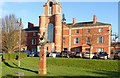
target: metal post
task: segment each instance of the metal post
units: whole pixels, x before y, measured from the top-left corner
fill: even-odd
[[[19,54],[18,63],[18,67],[20,67],[20,57],[21,45],[21,20],[20,18],[20,22],[19,25],[20,29],[19,42]]]
[[[61,46],[62,54],[62,58],[63,56],[64,47],[63,44],[64,46],[63,41],[63,29],[64,29],[63,25],[66,24],[66,21],[64,13],[62,16],[62,48]]]
[[[114,45],[113,48],[114,46],[114,51],[116,51],[116,49],[117,41],[116,41],[118,38],[119,37],[118,34],[115,33],[111,35],[114,36],[113,40],[115,44],[112,45]]]

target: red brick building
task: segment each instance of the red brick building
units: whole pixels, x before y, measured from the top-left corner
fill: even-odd
[[[73,22],[68,24],[67,24],[64,22],[62,22],[61,6],[59,2],[55,1],[48,0],[44,5],[44,13],[40,16],[39,17],[39,26],[33,26],[35,25],[29,22],[28,24],[28,28],[26,30],[25,28],[27,35],[27,49],[31,51],[37,51],[37,47],[39,43],[39,36],[45,34],[45,38],[50,42],[45,45],[46,50],[47,50],[50,52],[55,51],[60,52],[63,50],[73,51],[78,52],[84,52],[88,51],[97,52],[103,51],[108,53],[109,54],[110,54],[111,46],[111,33],[112,27],[111,29],[111,24],[102,23],[97,21],[97,18],[94,14],[93,19],[93,21],[87,22],[79,22],[77,23],[75,18],[73,18]],[[40,35],[37,34],[40,33]]]

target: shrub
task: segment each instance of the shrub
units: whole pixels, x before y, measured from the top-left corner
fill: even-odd
[[[19,53],[21,54],[17,53],[5,53],[4,55],[3,53],[2,60],[12,60],[17,59],[15,60],[26,58],[27,56],[27,54],[25,53]]]
[[[4,55],[3,53],[3,60],[8,60],[9,58],[9,53],[5,53]]]

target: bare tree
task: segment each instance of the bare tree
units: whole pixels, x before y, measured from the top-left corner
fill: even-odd
[[[19,24],[22,24],[22,22],[18,22],[18,19],[14,16],[16,15],[12,14],[8,16],[5,16],[5,17],[1,19],[1,24],[2,22],[1,26],[2,30],[1,29],[2,37],[2,49],[9,53],[14,52],[14,49],[17,47],[19,47],[17,46],[22,43],[19,42],[20,34],[22,33],[18,32],[20,31],[20,26],[23,26]],[[25,34],[22,34],[21,38],[22,42],[26,41],[25,40]],[[25,31],[21,32],[24,33],[24,32]]]
[[[0,51],[2,48],[2,36],[1,31],[2,27],[1,29],[2,24],[1,17],[0,20]]]
[[[97,42],[98,41],[98,37],[101,36],[96,33],[95,29],[92,29],[90,30],[90,28],[87,29],[87,33],[85,33],[86,31],[84,32],[83,30],[83,32],[84,34],[82,34],[82,39],[85,43],[82,44],[87,44],[90,48],[89,49],[90,54],[89,57],[91,57],[92,52],[93,53],[93,48],[94,48],[94,46]],[[91,31],[92,30],[92,31]],[[91,58],[90,58],[91,59]]]
[[[114,49],[114,53],[116,50],[116,48],[118,44],[117,41],[118,43],[117,39],[119,38],[119,34],[115,33],[113,33],[112,36],[113,37],[112,42],[112,46]]]

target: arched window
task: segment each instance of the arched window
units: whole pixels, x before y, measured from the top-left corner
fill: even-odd
[[[53,42],[54,40],[54,26],[51,22],[49,25],[48,23],[47,32],[47,39],[49,42]]]
[[[53,14],[52,13],[52,8],[53,2],[50,2],[49,5],[49,15]]]

